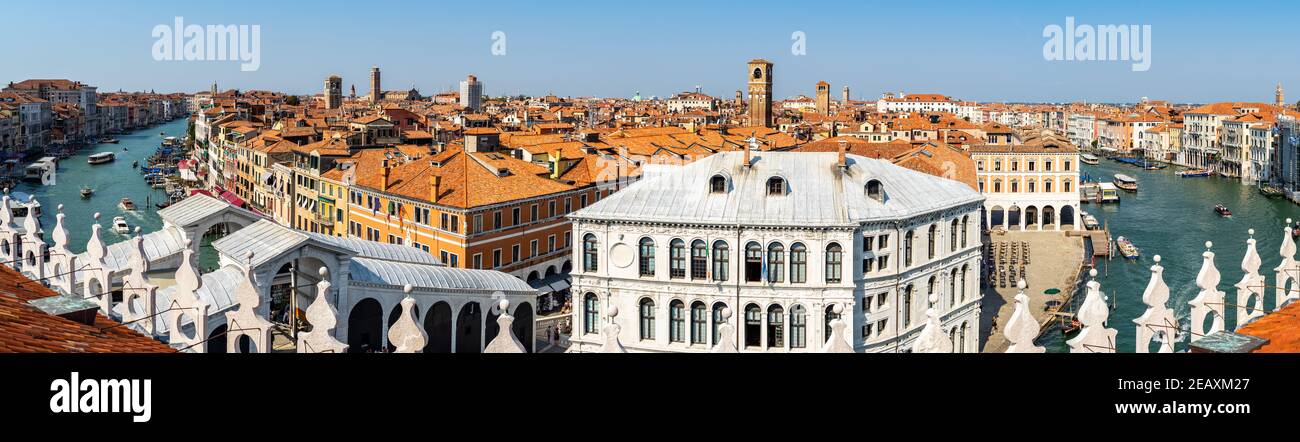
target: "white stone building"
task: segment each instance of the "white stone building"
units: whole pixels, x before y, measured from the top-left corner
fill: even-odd
[[[942,326],[960,352],[978,352],[980,234],[979,212],[983,198],[965,184],[898,167],[886,161],[833,152],[722,152],[684,166],[669,167],[573,215],[576,267],[573,272],[574,316],[571,352],[599,351],[611,308],[621,311],[619,341],[631,352],[705,352],[718,346],[724,322],[735,328],[734,344],[741,352],[814,352],[826,346],[835,307],[841,308],[849,331],[843,346],[859,352],[908,352],[925,323],[927,306],[938,309]],[[928,305],[929,294],[937,295],[938,303]],[[726,320],[725,309],[736,312]]]

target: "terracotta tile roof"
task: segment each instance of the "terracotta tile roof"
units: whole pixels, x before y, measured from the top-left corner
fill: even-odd
[[[1291,304],[1275,312],[1264,316],[1239,329],[1236,333],[1248,335],[1268,340],[1270,342],[1254,352],[1261,353],[1295,353],[1300,352],[1300,302],[1292,302]]]
[[[158,341],[135,332],[100,314],[96,314],[94,325],[88,325],[46,313],[31,305],[27,301],[58,295],[51,290],[34,282],[6,266],[0,266],[0,353],[32,352],[147,353],[170,353],[176,350]],[[18,282],[25,282],[21,287]]]

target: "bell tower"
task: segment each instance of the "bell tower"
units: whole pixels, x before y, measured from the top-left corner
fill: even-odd
[[[771,127],[773,123],[772,106],[772,63],[762,59],[755,59],[748,62],[748,86],[749,96],[748,109],[749,125]]]
[[[815,101],[816,111],[823,116],[830,116],[830,98],[829,94],[830,84],[824,81],[819,81],[816,85],[816,97]]]
[[[1275,93],[1276,106],[1280,108],[1285,107],[1285,100],[1284,95],[1283,88],[1280,82],[1277,85]]]

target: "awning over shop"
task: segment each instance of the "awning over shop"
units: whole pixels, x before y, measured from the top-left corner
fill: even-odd
[[[241,198],[234,194],[228,191],[223,191],[220,196],[223,199],[237,207],[243,207],[245,202]]]
[[[568,279],[568,275],[562,274],[554,274],[554,275],[529,282],[529,285],[540,292],[539,294],[543,295],[562,291],[570,288],[570,283]]]

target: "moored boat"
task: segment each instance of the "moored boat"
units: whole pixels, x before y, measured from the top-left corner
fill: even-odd
[[[1202,177],[1207,177],[1211,175],[1210,171],[1202,169],[1191,169],[1177,172],[1177,176],[1187,178]]]
[[[1099,203],[1105,204],[1106,203],[1120,203],[1119,189],[1114,183],[1098,183],[1099,195]]]
[[[114,138],[105,138],[100,140],[100,143],[111,144],[118,144],[119,142],[120,141]]]
[[[1086,164],[1092,165],[1096,165],[1100,163],[1100,158],[1094,155],[1088,153],[1084,153],[1080,155],[1080,161]]]
[[[1124,174],[1114,174],[1114,183],[1116,187],[1129,192],[1136,192],[1138,189],[1138,184],[1136,179]]]
[[[1278,198],[1283,196],[1284,192],[1280,189],[1275,187],[1269,186],[1261,186],[1258,191],[1264,196],[1270,198]]]
[[[1121,236],[1116,239],[1117,247],[1119,250],[1121,255],[1126,259],[1135,260],[1140,257],[1140,251],[1133,243],[1123,236]]]

